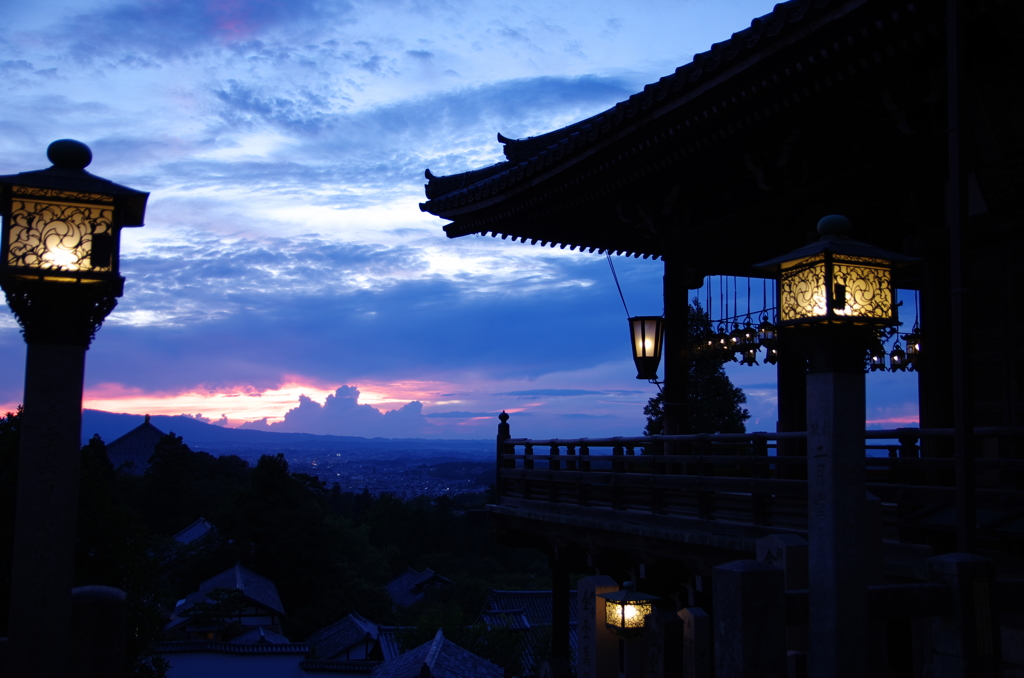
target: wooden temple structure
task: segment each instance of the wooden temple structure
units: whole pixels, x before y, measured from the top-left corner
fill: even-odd
[[[1020,581],[1024,576],[1024,456],[1020,445],[1024,411],[1024,298],[1018,273],[1024,266],[1024,63],[1018,41],[1024,5],[1008,0],[925,2],[918,0],[791,0],[608,111],[537,137],[513,140],[499,135],[507,161],[452,176],[427,175],[425,211],[449,221],[443,229],[452,238],[478,234],[549,246],[664,260],[666,435],[687,431],[687,297],[709,276],[764,277],[754,264],[811,243],[818,218],[833,213],[851,218],[856,239],[921,259],[898,272],[897,288],[920,290],[923,343],[918,369],[920,428],[888,432],[900,443],[868,470],[868,489],[879,498],[877,586],[929,580],[927,559],[957,550],[957,501],[976,501],[977,523],[967,526],[975,551],[994,559],[1004,606],[992,634],[1002,637],[1007,666],[1024,662]],[[761,540],[777,534],[807,535],[803,434],[807,429],[806,358],[789,330],[780,333],[778,380],[779,421],[776,433],[673,439],[673,458],[655,463],[641,453],[651,439],[526,441],[499,434],[498,503],[491,509],[495,526],[508,542],[548,549],[557,583],[571,570],[630,578],[679,605],[714,607],[708,582],[716,566],[769,549]],[[871,617],[886,622],[871,675],[921,676],[935,669],[925,613],[886,612],[879,593]],[[973,460],[969,486],[956,486],[954,442],[966,426]],[[787,585],[787,619],[798,619],[799,596]],[[795,621],[786,642],[790,652],[805,650]]]

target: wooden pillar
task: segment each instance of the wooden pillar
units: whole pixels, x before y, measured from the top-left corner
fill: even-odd
[[[552,575],[552,621],[551,636],[552,640],[551,655],[553,662],[568,665],[570,651],[569,640],[569,571],[564,558],[560,557],[556,548],[549,557],[549,562]]]
[[[807,431],[807,400],[806,361],[802,344],[792,328],[779,328],[778,333],[779,359],[777,366],[777,408],[778,414],[777,431],[783,432]],[[806,456],[806,443],[802,440],[787,440],[778,442],[777,455],[782,456]],[[794,479],[806,478],[805,469],[795,465],[781,465],[779,478]]]
[[[663,433],[667,435],[690,433],[690,417],[688,399],[689,389],[689,310],[687,276],[684,260],[681,256],[665,255],[663,284],[665,323],[665,335],[663,347],[664,367],[663,405],[664,409],[664,426]]]
[[[69,649],[72,635],[72,592],[74,573],[80,462],[82,394],[86,346],[29,342],[25,379],[24,410],[19,456],[9,629],[9,675],[61,678],[70,674],[71,664]]]

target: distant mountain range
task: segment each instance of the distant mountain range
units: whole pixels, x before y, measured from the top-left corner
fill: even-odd
[[[219,453],[243,453],[246,449],[251,451],[288,449],[303,450],[325,449],[356,452],[424,452],[433,451],[460,452],[474,456],[494,451],[494,441],[488,440],[392,439],[276,432],[229,428],[211,424],[183,415],[175,416],[154,415],[149,418],[152,425],[164,432],[177,434],[191,449]],[[144,422],[144,416],[85,409],[83,413],[82,430],[83,444],[96,433],[108,444]]]

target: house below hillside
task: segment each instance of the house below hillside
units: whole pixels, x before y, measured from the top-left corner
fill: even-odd
[[[224,640],[220,624],[196,614],[198,604],[216,604],[218,591],[237,591],[240,597],[242,608],[231,611],[233,621],[237,614],[238,626],[234,629],[243,633],[259,628],[279,635],[281,631],[281,621],[284,611],[276,586],[272,581],[236,563],[235,566],[201,583],[199,589],[178,602],[163,632],[168,639],[215,641]]]

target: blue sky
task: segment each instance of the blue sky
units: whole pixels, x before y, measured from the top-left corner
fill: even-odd
[[[348,435],[492,437],[500,410],[512,411],[513,434],[526,436],[638,434],[643,426],[642,407],[655,388],[634,378],[623,311],[603,257],[477,237],[447,240],[440,220],[419,211],[426,167],[441,176],[501,161],[496,133],[522,138],[552,130],[610,107],[772,9],[766,1],[528,2],[524,3],[272,0],[43,0],[33,3],[6,2],[0,16],[0,74],[7,86],[0,114],[0,174],[46,167],[45,147],[56,138],[77,138],[93,148],[92,172],[151,193],[146,227],[125,232],[122,257],[127,293],[87,354],[86,407],[122,412],[196,415],[225,424]],[[870,375],[869,421],[911,421],[915,416],[912,375]],[[631,313],[661,313],[661,262],[615,260]],[[774,370],[736,367],[729,371],[750,396],[751,429],[774,430]],[[0,317],[0,343],[9,359],[0,366],[0,405],[20,402],[24,348],[11,314]]]

